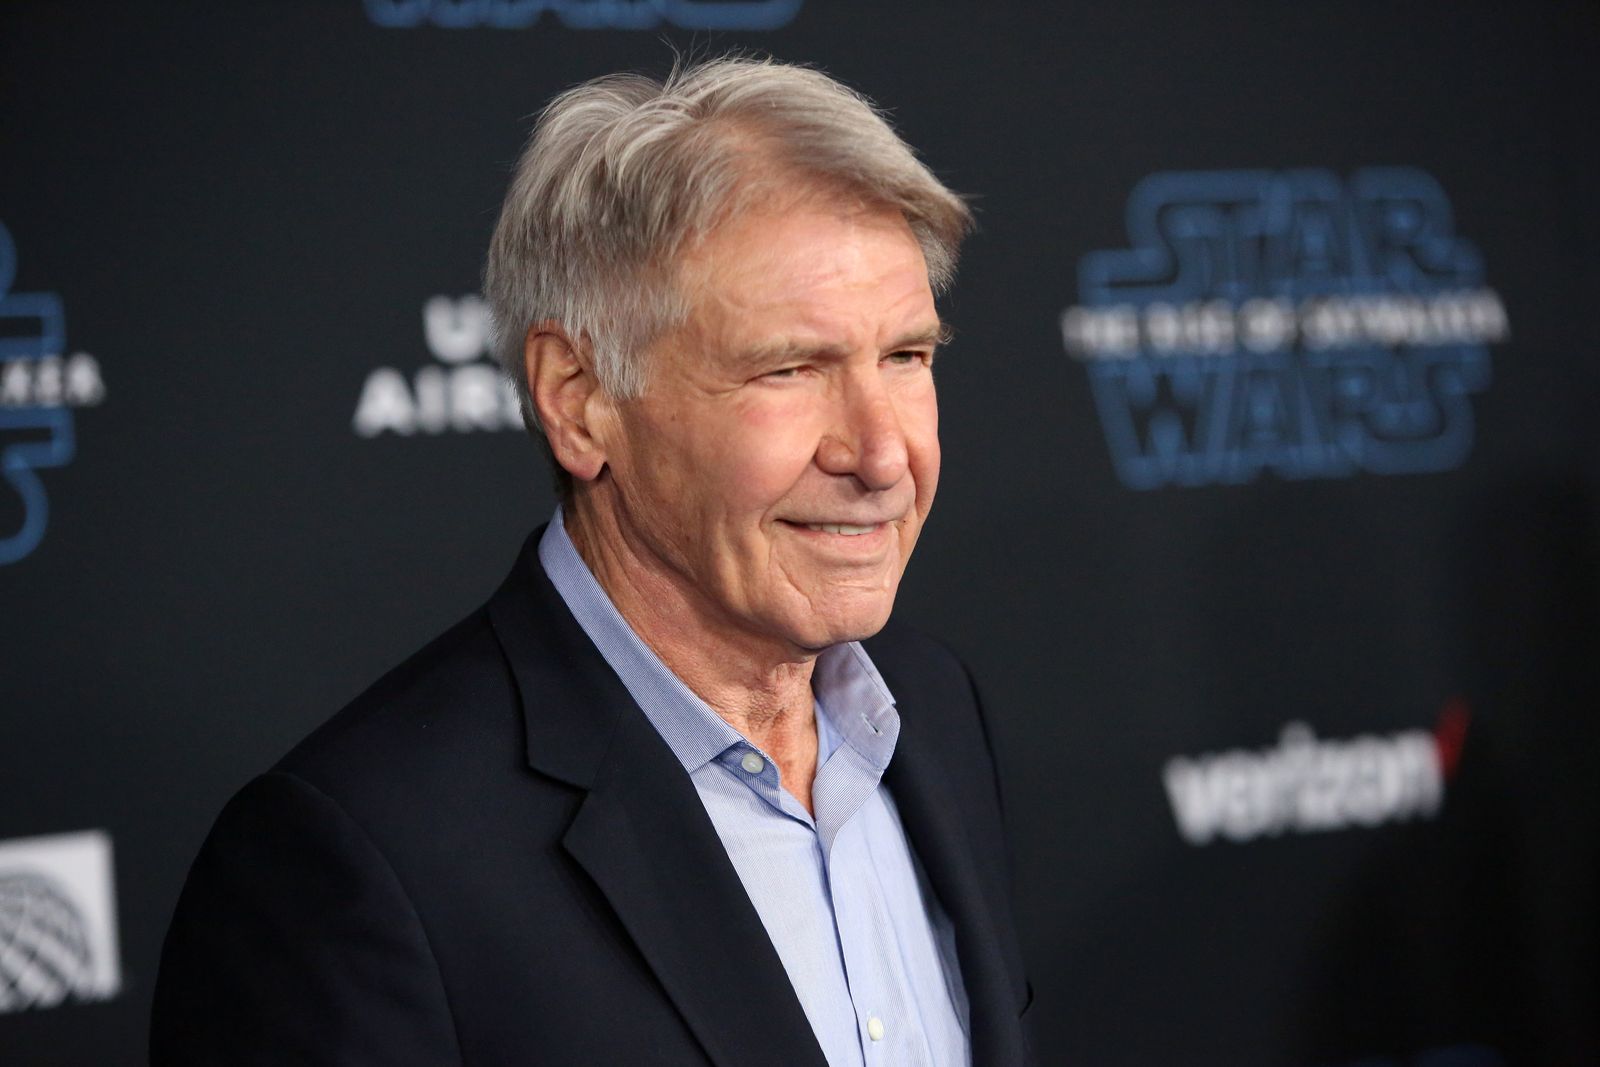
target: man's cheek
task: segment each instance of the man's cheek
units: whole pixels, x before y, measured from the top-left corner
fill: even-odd
[[[815,442],[796,427],[779,425],[771,432],[752,439],[747,437],[741,442],[726,442],[724,447],[727,452],[737,450],[738,454],[727,455],[724,461],[736,464],[732,491],[754,503],[771,503],[780,497],[800,478],[811,462],[816,450]]]

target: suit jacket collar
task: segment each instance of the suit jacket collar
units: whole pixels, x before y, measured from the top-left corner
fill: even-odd
[[[586,792],[562,845],[598,886],[715,1065],[730,1067],[759,1063],[787,1067],[826,1067],[822,1053],[775,950],[687,774],[570,613],[538,563],[537,546],[542,529],[530,536],[511,574],[489,603],[490,619],[515,678],[523,707],[528,765],[536,771]],[[974,1065],[1022,1063],[1022,1054],[1012,1055],[1008,1036],[1015,1028],[1015,1006],[996,938],[994,910],[973,870],[973,854],[958,815],[939,793],[944,776],[929,740],[902,738],[888,776],[909,837],[956,929],[958,950],[970,1006]]]
[[[906,834],[954,928],[968,1003],[973,1065],[1019,1065],[1030,1061],[1018,1022],[1025,991],[1011,981],[1003,947],[1005,935],[1000,917],[1009,914],[995,880],[981,876],[966,825],[948,793],[949,774],[945,769],[934,738],[914,728],[904,730],[884,780],[896,802]]]

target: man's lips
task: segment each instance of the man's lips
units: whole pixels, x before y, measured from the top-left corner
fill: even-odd
[[[874,533],[899,520],[895,519],[888,519],[865,521],[859,519],[854,521],[841,521],[823,520],[819,521],[783,520],[786,524],[814,532],[847,536],[864,536]]]
[[[847,536],[858,536],[871,533],[878,529],[880,524],[861,525],[837,523],[808,523],[803,525],[810,530]]]

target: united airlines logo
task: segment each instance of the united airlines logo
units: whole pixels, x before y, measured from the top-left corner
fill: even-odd
[[[1060,323],[1067,352],[1084,364],[1117,477],[1132,490],[1246,483],[1268,473],[1288,480],[1442,472],[1461,466],[1471,452],[1475,429],[1473,398],[1491,383],[1490,345],[1509,337],[1508,317],[1499,295],[1487,285],[1478,249],[1456,234],[1451,204],[1437,181],[1416,168],[1383,167],[1358,170],[1346,179],[1324,170],[1158,173],[1137,184],[1128,201],[1127,226],[1131,248],[1089,253],[1079,264],[1079,303],[1063,312]]]
[[[1453,698],[1443,710],[1433,731],[1411,729],[1388,735],[1365,734],[1346,740],[1318,738],[1308,724],[1293,721],[1284,727],[1276,745],[1258,750],[1237,749],[1169,760],[1163,770],[1164,782],[1180,836],[1191,845],[1204,845],[1219,839],[1240,843],[1286,833],[1313,833],[1432,818],[1442,809],[1446,785],[1458,768],[1470,716],[1465,701]]]
[[[414,28],[429,25],[442,28],[526,29],[538,23],[548,14],[556,24],[572,29],[652,30],[663,26],[712,31],[760,31],[777,29],[789,24],[798,14],[804,0],[363,0],[369,20],[386,28]]]
[[[523,429],[517,397],[490,359],[490,321],[487,306],[479,296],[471,294],[457,298],[440,295],[429,298],[422,307],[423,340],[434,361],[407,373],[393,366],[374,368],[365,379],[352,419],[353,430],[360,436],[369,438],[391,433],[403,436]]]
[[[53,1007],[68,1001],[104,1001],[120,992],[121,979],[110,837],[100,831],[83,832],[0,841],[0,1013]]]
[[[17,270],[17,250],[9,230],[0,222],[0,566],[20,561],[40,545],[48,525],[49,501],[41,471],[68,465],[76,454],[74,408],[99,405],[106,391],[97,361],[85,352],[65,356],[65,318],[62,298],[55,292],[17,292],[13,287]]]

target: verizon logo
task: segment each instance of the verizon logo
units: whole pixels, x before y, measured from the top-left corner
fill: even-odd
[[[1433,732],[1417,729],[1386,735],[1363,734],[1347,740],[1319,739],[1303,721],[1284,725],[1277,745],[1259,750],[1234,749],[1192,757],[1173,757],[1164,766],[1163,779],[1180,835],[1191,845],[1202,846],[1218,838],[1240,843],[1290,832],[1305,834],[1435,817],[1443,804],[1446,781],[1455,774],[1470,715],[1463,700],[1448,702]]]

